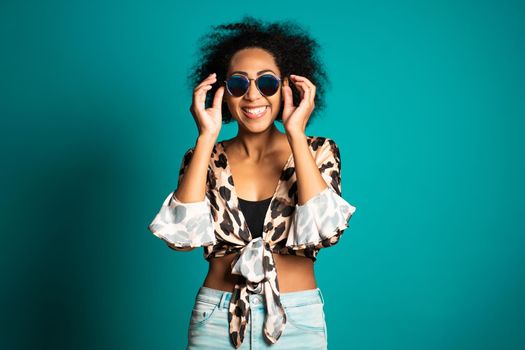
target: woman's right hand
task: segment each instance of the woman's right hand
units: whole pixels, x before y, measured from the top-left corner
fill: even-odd
[[[200,83],[194,90],[192,103],[190,109],[198,128],[200,136],[206,135],[214,137],[218,137],[222,123],[222,115],[221,111],[222,107],[222,101],[225,87],[220,85],[215,94],[212,105],[210,108],[205,109],[205,101],[207,92],[212,88],[212,84],[216,82],[216,74],[213,73]]]

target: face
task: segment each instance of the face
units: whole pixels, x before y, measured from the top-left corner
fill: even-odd
[[[265,96],[257,89],[255,80],[251,80],[248,91],[242,96],[236,97],[231,95],[225,90],[224,97],[231,113],[238,123],[239,127],[251,132],[260,132],[265,130],[272,125],[279,112],[282,101],[281,83],[277,92],[271,96]],[[235,53],[230,62],[226,78],[226,80],[233,75],[243,75],[251,79],[255,79],[261,75],[272,74],[281,79],[281,73],[275,62],[273,56],[267,51],[260,48],[246,48]],[[266,107],[265,111],[261,114],[257,114],[258,109],[252,109],[259,107]]]

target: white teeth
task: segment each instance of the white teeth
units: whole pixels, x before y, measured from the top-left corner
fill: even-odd
[[[259,114],[263,112],[264,112],[267,107],[268,106],[264,106],[262,107],[254,108],[252,109],[244,108],[242,109],[252,114]]]

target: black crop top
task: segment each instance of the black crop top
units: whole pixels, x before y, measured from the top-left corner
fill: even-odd
[[[240,208],[246,220],[253,239],[258,237],[262,237],[262,233],[264,222],[266,212],[272,198],[270,197],[259,201],[251,201],[240,198],[238,198]]]

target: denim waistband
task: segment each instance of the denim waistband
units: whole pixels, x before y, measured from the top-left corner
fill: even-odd
[[[292,307],[319,303],[324,304],[324,298],[320,289],[316,288],[312,289],[282,293],[280,293],[280,300],[283,307]],[[230,292],[207,287],[201,285],[195,299],[198,300],[210,303],[217,304],[221,308],[228,308],[232,293]],[[264,295],[260,294],[249,294],[249,300],[252,307],[259,305],[262,307],[264,303]]]

